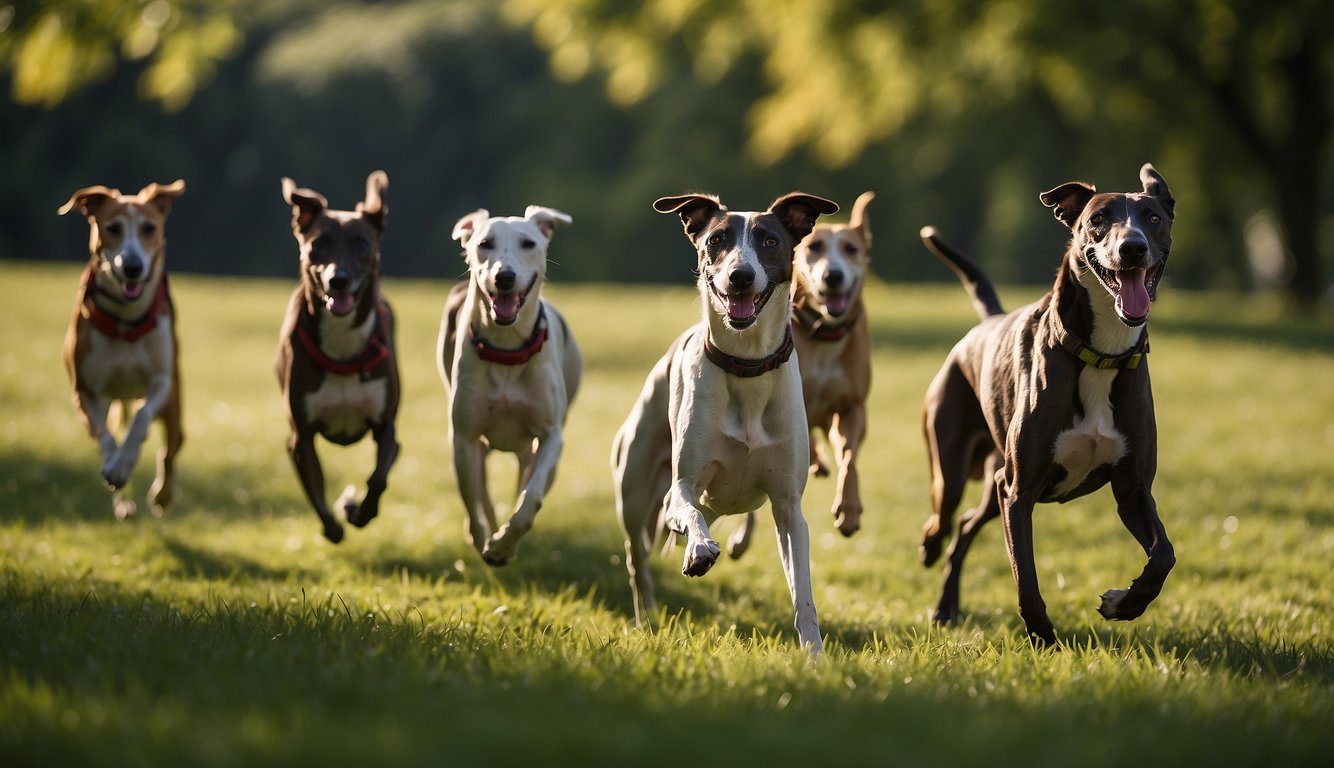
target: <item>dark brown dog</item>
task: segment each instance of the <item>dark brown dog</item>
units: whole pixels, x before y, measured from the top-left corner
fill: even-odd
[[[184,193],[185,182],[178,180],[169,185],[149,184],[136,195],[123,195],[117,190],[98,185],[77,190],[58,212],[61,216],[77,208],[90,223],[90,260],[84,272],[64,345],[65,363],[73,385],[73,399],[89,435],[99,443],[102,459],[101,476],[113,492],[113,510],[120,520],[133,513],[136,505],[123,494],[153,420],[163,421],[166,441],[158,456],[156,478],[149,492],[152,513],[160,517],[174,496],[174,460],[183,442],[177,336],[165,265],[165,223],[174,199]],[[107,421],[112,403],[120,402],[122,419],[128,426],[123,442],[118,443]]]
[[[960,532],[951,544],[936,621],[951,622],[959,616],[959,580],[964,558],[978,529],[990,519],[1003,516],[1008,550],[1018,592],[1020,614],[1034,643],[1053,644],[1057,639],[1039,591],[1032,538],[1032,510],[1038,502],[1066,502],[1110,484],[1121,519],[1149,557],[1143,572],[1128,588],[1104,592],[1098,611],[1108,619],[1135,619],[1158,595],[1176,559],[1150,492],[1156,471],[1156,430],[1147,359],[1147,318],[1170,248],[1175,203],[1163,177],[1148,163],[1140,171],[1143,192],[1100,195],[1089,183],[1069,182],[1041,194],[1040,198],[1073,233],[1051,292],[1033,304],[1004,315],[992,285],[971,260],[944,242],[930,226],[921,231],[926,246],[947,263],[967,287],[982,320],[955,347],[927,391],[924,424],[931,463],[933,514],[925,524],[921,555],[926,566],[935,562],[969,476],[984,481],[981,505],[965,513]]]
[[[313,190],[298,188],[289,177],[282,180],[283,198],[293,209],[292,228],[299,246],[301,274],[282,325],[275,369],[287,403],[291,432],[287,447],[305,492],[323,524],[325,537],[335,543],[343,540],[343,527],[330,512],[324,496],[324,477],[313,440],[317,434],[338,445],[353,445],[369,431],[377,444],[377,460],[363,499],[357,503],[355,486],[349,486],[336,503],[351,524],[362,528],[378,514],[378,504],[399,449],[395,433],[395,420],[400,397],[399,378],[394,349],[394,317],[379,285],[380,242],[387,224],[387,175],[375,170],[367,179],[365,199],[352,211],[330,210],[326,198]]]

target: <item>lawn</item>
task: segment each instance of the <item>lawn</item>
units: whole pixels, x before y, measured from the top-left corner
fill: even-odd
[[[750,553],[695,580],[680,576],[680,547],[653,563],[663,615],[655,630],[635,628],[607,465],[611,440],[658,354],[700,311],[690,286],[549,285],[584,350],[586,366],[556,484],[514,564],[493,570],[468,545],[446,437],[445,395],[434,370],[434,345],[447,282],[390,280],[405,396],[399,419],[400,454],[377,520],[333,546],[322,538],[284,451],[287,427],[271,365],[289,282],[173,274],[181,334],[186,434],[177,505],[161,520],[145,514],[117,523],[97,474],[97,450],[78,425],[59,352],[81,265],[8,263],[0,330],[0,761],[6,765],[638,765],[845,763],[849,765],[1324,765],[1334,745],[1334,317],[1292,321],[1270,298],[1164,289],[1154,310],[1152,360],[1160,437],[1156,499],[1179,560],[1160,598],[1139,621],[1109,624],[1095,613],[1099,594],[1138,575],[1144,557],[1119,521],[1109,492],[1037,511],[1035,544],[1045,597],[1063,648],[1037,652],[1024,639],[999,524],[982,532],[963,580],[964,624],[942,630],[929,622],[941,575],[916,563],[918,536],[929,507],[920,417],[922,393],[949,347],[974,321],[968,299],[956,285],[872,285],[869,296],[875,363],[868,442],[863,457],[864,530],[846,540],[831,525],[832,480],[811,479],[804,501],[812,532],[814,590],[827,652],[813,664],[796,648],[792,611],[766,514]],[[373,463],[370,441],[347,449],[320,443],[331,500],[346,483],[363,483]],[[513,465],[495,456],[491,481],[503,515],[510,511]],[[160,435],[154,430],[132,484],[141,509]],[[1003,290],[1009,307],[1035,298],[1040,289]]]

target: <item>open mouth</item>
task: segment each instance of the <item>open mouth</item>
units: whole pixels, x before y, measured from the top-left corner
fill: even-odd
[[[143,293],[145,284],[141,281],[127,280],[119,284],[122,294],[126,300],[132,301],[138,299]]]
[[[506,326],[515,322],[520,310],[524,305],[529,294],[537,282],[537,275],[534,275],[528,286],[521,291],[509,291],[489,293],[493,317],[498,325]]]
[[[1108,269],[1098,262],[1095,253],[1086,253],[1086,262],[1095,275],[1115,300],[1115,309],[1119,319],[1130,328],[1142,325],[1147,321],[1150,311],[1150,305],[1154,298],[1165,268],[1165,258],[1159,260],[1153,267],[1116,270]]]
[[[326,294],[324,302],[326,309],[336,316],[344,316],[352,312],[355,307],[356,302],[354,294],[341,292],[334,294]]]
[[[837,318],[845,314],[851,306],[854,293],[853,288],[834,290],[826,290],[819,295],[819,299],[826,313],[833,318]]]
[[[719,291],[710,280],[710,286],[714,295],[726,309],[726,322],[728,326],[736,330],[743,330],[754,324],[758,319],[759,315],[777,287],[777,283],[772,281],[764,291],[755,293],[747,293],[725,294]]]

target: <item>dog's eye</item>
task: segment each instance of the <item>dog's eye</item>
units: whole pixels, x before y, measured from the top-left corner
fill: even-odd
[[[123,225],[119,222],[111,222],[105,227],[108,233],[114,236],[120,236],[123,231]]]
[[[359,253],[364,253],[369,250],[370,244],[369,240],[363,237],[358,237],[353,240],[352,244],[355,250]]]
[[[492,250],[495,246],[494,241],[490,238],[486,238],[479,243],[479,249],[486,250]]]
[[[850,243],[846,243],[843,247],[844,253],[848,255],[855,255],[858,251],[858,247],[854,244]]]
[[[529,250],[535,247],[536,244],[534,240],[524,238],[520,243],[521,248],[525,250]]]
[[[1091,225],[1097,226],[1102,224],[1106,218],[1103,213],[1099,212],[1090,217],[1089,221]]]
[[[1159,224],[1161,220],[1159,216],[1155,214],[1150,214],[1149,219],[1150,223],[1155,224]]]
[[[715,247],[721,245],[723,241],[723,235],[720,233],[713,233],[707,240],[707,245]]]
[[[311,242],[311,247],[312,255],[320,255],[326,252],[330,246],[330,239],[326,236],[322,235]]]
[[[763,243],[764,247],[771,248],[778,246],[778,240],[772,236],[768,236],[764,238]]]
[[[825,245],[823,241],[816,240],[816,241],[809,243],[808,250],[813,253],[819,253],[823,252]]]
[[[139,229],[142,236],[147,237],[154,235],[157,230],[157,228],[155,224],[151,222],[144,222]]]

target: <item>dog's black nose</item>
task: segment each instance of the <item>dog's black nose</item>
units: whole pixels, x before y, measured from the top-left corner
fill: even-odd
[[[1147,257],[1148,251],[1148,246],[1146,242],[1137,239],[1123,241],[1120,245],[1118,251],[1122,259],[1138,263],[1143,261]]]
[[[825,280],[826,284],[830,287],[840,287],[844,282],[844,273],[840,270],[831,270],[826,273]]]
[[[728,276],[730,288],[735,291],[742,291],[750,288],[754,284],[755,274],[753,268],[746,266],[741,266],[731,271]]]
[[[142,275],[144,271],[144,265],[142,261],[136,259],[123,262],[122,266],[122,270],[126,278],[130,280],[138,280]]]
[[[516,274],[511,270],[505,269],[495,275],[495,282],[497,289],[504,291],[512,290],[516,282]]]
[[[340,270],[335,272],[329,281],[329,288],[336,291],[345,291],[349,284],[349,275],[344,271]]]

